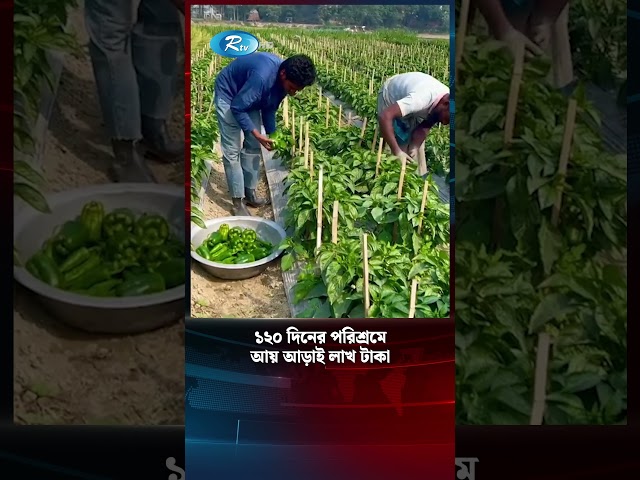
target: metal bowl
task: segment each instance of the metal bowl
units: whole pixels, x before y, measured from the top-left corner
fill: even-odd
[[[14,267],[14,277],[19,283],[36,294],[38,298],[51,313],[61,321],[76,328],[95,333],[128,334],[152,330],[177,321],[185,316],[185,286],[176,287],[160,293],[126,298],[98,298],[65,291],[51,286],[32,276],[24,267]],[[167,219],[174,234],[184,239],[184,189],[180,187],[149,184],[122,184],[93,186],[54,194],[47,197],[52,214],[42,214],[29,207],[17,209],[14,216],[14,243],[22,260],[26,260],[41,248],[43,242],[50,237],[54,229],[66,221],[76,218],[89,200],[103,202],[106,211],[126,207],[138,214],[145,212],[160,214]]]
[[[191,244],[197,249],[211,234],[219,230],[220,226],[226,223],[232,228],[237,227],[254,230],[259,238],[278,247],[286,237],[285,231],[276,222],[258,217],[246,216],[235,216],[213,219],[205,222],[206,230],[192,224],[191,237]],[[213,262],[205,259],[192,250],[191,254],[192,258],[199,262],[206,271],[218,278],[228,280],[240,280],[254,277],[266,270],[270,263],[279,257],[284,250],[277,248],[269,256],[254,262],[238,265]]]

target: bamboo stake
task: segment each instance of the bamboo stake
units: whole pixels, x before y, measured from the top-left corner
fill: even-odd
[[[383,138],[380,138],[379,142],[379,146],[378,150],[376,168],[376,177],[378,176],[380,167],[382,154],[383,148]]]
[[[360,134],[360,139],[358,143],[359,148],[360,147],[364,138],[365,133],[366,131],[367,123],[367,119],[366,116],[363,120],[363,121]]]
[[[547,333],[541,333],[538,337],[538,344],[536,358],[536,363],[534,387],[534,395],[532,412],[530,421],[530,425],[541,425],[544,417],[546,398],[546,390],[548,365],[551,340]]]
[[[509,94],[505,121],[504,140],[505,145],[509,145],[512,141],[515,124],[515,120],[523,71],[525,47],[523,42],[518,45],[518,49],[515,57]]]
[[[304,121],[302,117],[300,117],[299,128],[298,150],[299,154],[303,152],[304,144],[304,139],[303,135],[304,129]]]
[[[289,108],[288,97],[285,97],[284,101],[283,102],[283,115],[286,129],[287,128],[289,127]]]
[[[375,150],[375,147],[378,141],[379,127],[379,125],[377,121],[376,124],[374,132],[374,136],[371,147],[371,150],[372,154]]]
[[[363,264],[364,300],[364,318],[368,318],[370,306],[369,283],[369,275],[368,252],[368,240],[367,235],[365,232],[363,235],[362,251],[363,253]]]
[[[332,222],[332,243],[336,244],[338,240],[338,227],[339,205],[339,201],[335,200],[337,201],[334,201],[333,209]]]
[[[309,140],[309,123],[305,121],[305,132],[304,153],[304,162],[305,168],[308,168],[309,164],[309,147],[310,149]]]
[[[410,302],[408,318],[413,318],[415,317],[415,313],[417,296],[417,290],[418,282],[416,278],[415,277],[412,281],[411,285]]]
[[[406,171],[406,157],[403,157],[401,161],[401,169],[399,181],[397,198],[398,200],[402,199],[403,188]]]
[[[310,152],[309,165],[309,169],[310,177],[313,181],[314,175],[314,152],[311,148]]]
[[[455,61],[456,65],[460,62],[462,55],[464,47],[464,43],[466,38],[466,33],[468,20],[469,16],[470,0],[462,0],[460,13],[460,17],[459,21],[460,25],[457,33],[456,31],[457,42],[455,47],[456,49],[456,57]]]
[[[422,233],[423,219],[424,214],[426,207],[428,194],[428,190],[429,186],[428,179],[426,179],[424,183],[423,194],[420,212],[420,217],[418,229],[418,234]]]
[[[319,169],[318,190],[317,220],[317,229],[316,250],[320,249],[322,242],[322,237],[323,203],[323,166],[321,165]]]
[[[292,135],[293,139],[292,154],[295,155],[296,151],[296,143],[297,141],[296,128],[295,109],[292,108],[292,118],[291,122],[292,126]]]
[[[330,101],[328,97],[327,96],[326,103],[326,119],[325,126],[327,129],[329,125],[330,115]]]
[[[342,105],[339,106],[338,121],[338,127],[339,129],[342,128]]]
[[[577,108],[577,103],[575,99],[571,99],[569,102],[567,111],[565,128],[559,163],[558,172],[561,176],[565,177],[567,170],[569,157],[571,152],[572,142],[575,129],[575,124]],[[561,190],[558,194],[553,207],[552,214],[552,223],[554,226],[558,224],[563,192]]]
[[[318,92],[318,109],[320,109],[322,105],[322,87],[319,87]]]
[[[350,126],[351,126],[352,120],[352,113],[350,110],[348,114],[347,125]]]

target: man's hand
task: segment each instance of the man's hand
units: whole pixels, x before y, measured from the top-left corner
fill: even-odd
[[[509,48],[514,56],[517,55],[518,49],[524,43],[525,55],[529,57],[536,55],[543,55],[543,50],[525,35],[514,28],[509,28],[497,38]]]
[[[413,145],[409,145],[407,152],[407,153],[410,158],[415,160],[417,158],[418,152],[419,147]]]
[[[400,152],[394,154],[399,160],[400,161],[402,162],[403,158],[406,162],[406,163],[410,163],[412,162],[412,158],[406,153],[402,151],[398,151]]]
[[[256,130],[252,132],[254,136],[258,141],[266,150],[271,151],[273,150],[273,145],[274,141]]]

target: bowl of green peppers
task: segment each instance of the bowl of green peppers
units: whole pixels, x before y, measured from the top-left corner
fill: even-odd
[[[239,280],[254,277],[263,272],[283,251],[280,246],[287,236],[284,229],[274,222],[260,217],[239,216],[235,217],[226,217],[205,221],[205,229],[192,225],[191,238],[192,251],[191,256],[209,273],[218,278],[228,280]]]
[[[52,213],[45,214],[26,208],[17,211],[14,217],[14,241],[19,263],[15,266],[14,275],[18,282],[36,294],[44,305],[56,318],[76,328],[97,333],[135,333],[155,329],[177,321],[185,316],[186,253],[184,237],[184,188],[149,184],[112,184],[85,188],[53,194],[47,198]]]

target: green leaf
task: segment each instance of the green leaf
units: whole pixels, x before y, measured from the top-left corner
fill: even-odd
[[[284,272],[291,270],[294,264],[294,258],[292,254],[288,253],[284,255],[283,256],[281,260],[281,267]]]
[[[382,208],[376,207],[371,212],[373,218],[377,223],[381,223],[384,217],[384,212]]]
[[[586,372],[582,373],[577,373],[569,375],[566,379],[564,387],[564,391],[570,393],[576,393],[584,391],[594,387],[600,383],[602,379],[600,374],[593,372]]]
[[[552,293],[543,297],[543,298],[536,308],[530,320],[529,327],[529,332],[532,333],[536,332],[545,325],[545,323],[552,319],[559,318],[574,311],[576,307],[568,296],[557,293]]]
[[[482,104],[473,114],[470,121],[470,126],[469,133],[473,134],[483,129],[487,125],[498,117],[504,110],[504,106],[495,104]]]
[[[560,250],[562,247],[562,238],[547,220],[543,218],[543,220],[539,230],[538,237],[541,257],[545,274],[550,274],[554,264],[560,256]]]
[[[496,400],[523,415],[529,415],[531,411],[531,406],[530,401],[524,398],[510,387],[497,389],[494,393]]]
[[[25,183],[18,182],[14,184],[14,194],[30,205],[33,208],[43,213],[52,213],[44,196],[36,189],[30,185]]]

